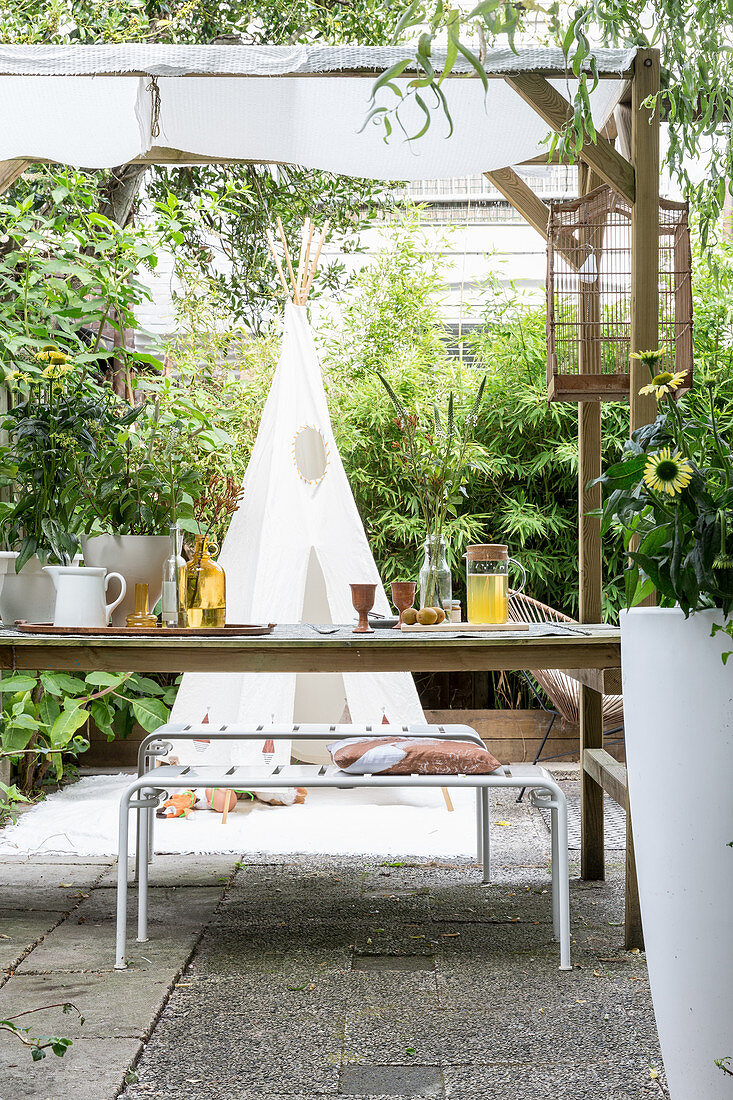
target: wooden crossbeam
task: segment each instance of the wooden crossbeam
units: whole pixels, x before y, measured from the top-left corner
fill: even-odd
[[[511,167],[485,172],[485,176],[494,186],[541,236],[546,239],[550,211],[547,205]]]
[[[10,159],[12,160],[0,161],[0,195],[7,191],[29,166],[30,162],[23,159]]]
[[[562,131],[573,115],[572,105],[545,77],[537,73],[526,73],[505,77],[507,84],[542,117],[547,124],[557,132]],[[595,143],[589,141],[584,145],[580,156],[607,183],[632,203],[635,201],[635,168],[599,133]]]
[[[618,762],[604,748],[584,749],[583,758],[583,770],[623,809],[627,809],[627,775],[625,765]]]

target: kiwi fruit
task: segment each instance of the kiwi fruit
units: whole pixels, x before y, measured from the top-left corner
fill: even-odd
[[[408,608],[402,612],[402,623],[406,625],[413,625],[417,622],[418,616],[417,612],[415,608]]]
[[[446,613],[442,607],[434,607],[437,617],[436,621],[436,625],[440,624],[445,621],[446,617]]]
[[[420,625],[427,626],[435,625],[437,621],[437,613],[434,607],[424,607],[417,612],[417,621]]]

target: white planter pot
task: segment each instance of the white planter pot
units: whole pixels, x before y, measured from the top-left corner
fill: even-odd
[[[733,850],[729,845],[733,838],[733,662],[724,667],[720,654],[733,648],[733,640],[725,634],[710,638],[713,622],[723,622],[721,612],[698,612],[686,620],[679,609],[638,608],[621,614],[623,687],[628,777],[644,936],[654,1008],[672,1100],[732,1100],[731,1079],[715,1066],[715,1060],[733,1054]]]
[[[149,588],[149,605],[151,610],[161,596],[163,565],[168,555],[169,540],[167,535],[156,536],[114,535],[101,535],[81,538],[85,564],[89,566],[100,567],[121,573],[125,577],[127,588],[125,597],[112,613],[111,620],[113,626],[124,626],[128,615],[135,610],[135,583],[147,583]]]
[[[55,600],[55,590],[51,578],[43,572],[40,560],[35,555],[26,563],[19,573],[15,573],[15,562],[18,556],[17,552],[0,552],[0,616],[5,627],[13,627],[16,621],[23,619],[33,623],[50,623],[53,619]]]

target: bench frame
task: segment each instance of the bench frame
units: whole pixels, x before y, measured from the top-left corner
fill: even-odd
[[[553,937],[560,942],[560,970],[571,971],[570,944],[567,803],[563,790],[544,768],[536,765],[518,765],[488,774],[454,775],[352,775],[330,765],[215,766],[155,765],[158,759],[172,749],[166,738],[190,740],[261,740],[271,738],[338,740],[343,737],[390,735],[469,741],[484,746],[477,732],[466,726],[400,726],[310,725],[252,727],[168,724],[141,741],[138,758],[138,775],[124,791],[120,801],[117,898],[116,969],[127,970],[127,905],[130,808],[137,810],[136,851],[136,875],[139,884],[137,942],[148,941],[148,866],[153,854],[154,811],[170,789],[213,787],[224,789],[290,788],[296,786],[348,789],[382,787],[474,787],[476,794],[477,858],[483,869],[483,883],[490,882],[489,792],[491,788],[528,788],[532,805],[550,810],[551,822]]]

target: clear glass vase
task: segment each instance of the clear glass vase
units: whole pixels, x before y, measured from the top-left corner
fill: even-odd
[[[424,558],[419,576],[420,598],[420,607],[433,606],[442,608],[446,613],[446,617],[450,618],[452,594],[452,580],[447,558],[447,545],[444,537],[427,536],[424,546]]]
[[[186,567],[187,625],[194,628],[217,628],[226,626],[226,585],[224,569],[211,558],[206,537],[196,536],[194,555]]]

